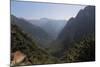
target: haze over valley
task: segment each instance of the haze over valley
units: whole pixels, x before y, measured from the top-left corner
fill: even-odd
[[[44,3],[26,2],[20,2],[12,1],[11,4],[11,64],[12,66],[23,65],[31,65],[46,64],[50,64],[75,62],[94,61],[95,61],[95,6],[77,5],[72,5],[56,4]],[[21,59],[19,62],[19,58]]]

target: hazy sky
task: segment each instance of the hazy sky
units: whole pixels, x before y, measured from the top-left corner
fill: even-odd
[[[11,14],[16,15],[14,16],[21,17],[27,19],[38,19],[43,18],[58,19],[66,19],[67,20],[71,17],[72,17],[76,16],[80,9],[83,9],[85,6],[80,5],[82,6],[78,5],[71,5],[65,4],[67,5],[63,4],[58,4],[44,3],[29,2],[16,1],[12,1],[11,4]]]

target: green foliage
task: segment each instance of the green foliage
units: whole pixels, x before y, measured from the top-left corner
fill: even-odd
[[[94,61],[95,59],[95,41],[94,36],[93,36],[86,38],[80,41],[79,43],[75,43],[73,46],[74,47],[72,47],[68,50],[66,51],[65,55],[62,59],[66,61],[64,62],[79,62],[90,61]]]
[[[11,51],[12,53],[18,50],[22,52],[27,55],[27,57],[31,62],[33,64],[52,64],[50,63],[54,64],[52,63],[58,63],[59,61],[55,58],[50,55],[43,49],[38,47],[30,37],[26,34],[25,33],[25,32],[20,29],[19,28],[19,27],[15,25],[10,25],[12,26],[11,29],[11,39],[12,37],[11,42]],[[16,65],[22,65],[20,64],[22,63],[18,64]],[[25,64],[23,65],[27,65],[29,64]]]

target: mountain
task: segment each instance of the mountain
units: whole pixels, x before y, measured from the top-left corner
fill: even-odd
[[[27,20],[34,25],[41,27],[42,26],[47,23],[49,19],[47,18],[39,18],[41,19],[37,19]]]
[[[53,43],[52,41],[53,46],[51,46],[52,51],[51,49],[51,51],[54,55],[59,57],[62,56],[63,52],[69,50],[75,43],[79,42],[85,38],[89,37],[90,36],[91,38],[91,34],[95,39],[95,6],[88,6],[84,8],[85,9],[80,10],[76,17],[74,19],[73,17],[69,19],[69,20],[61,32],[58,36],[58,37]],[[54,50],[56,49],[53,47],[55,47],[59,50]]]
[[[63,32],[59,35],[58,39],[63,39],[63,37],[67,37],[68,38],[69,36],[71,42],[74,37],[74,40],[77,40],[78,37],[78,39],[82,38],[82,37],[95,32],[95,7],[91,6],[89,6],[87,7],[83,10],[80,10],[76,17],[75,18],[71,18],[68,22],[67,24],[62,31]],[[64,35],[67,34],[69,35]]]
[[[35,41],[40,47],[47,47],[48,46],[47,43],[48,43],[52,40],[51,36],[49,36],[47,32],[46,32],[38,26],[34,25],[30,23],[26,20],[21,18],[16,17],[13,15],[11,15],[11,23],[14,24],[15,24],[21,28],[24,32],[28,33],[28,36],[32,37]]]
[[[11,66],[27,65],[31,65],[42,64],[48,64],[55,63],[59,63],[59,61],[55,58],[53,57],[49,54],[43,49],[37,46],[37,45],[33,39],[30,39],[32,38],[27,35],[29,34],[27,34],[24,32],[23,32],[21,28],[16,25],[12,24],[11,25],[11,55],[12,53],[11,58]]]
[[[58,35],[61,31],[67,22],[66,20],[57,20],[45,18],[42,18],[38,20],[29,20],[31,23],[42,28],[44,30],[52,37],[54,38],[52,39],[56,39]]]

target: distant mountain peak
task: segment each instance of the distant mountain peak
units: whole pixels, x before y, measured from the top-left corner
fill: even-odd
[[[45,18],[40,18],[40,20],[45,21],[49,20],[51,19]]]

